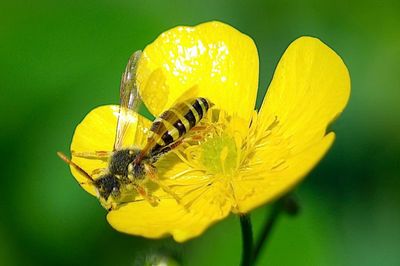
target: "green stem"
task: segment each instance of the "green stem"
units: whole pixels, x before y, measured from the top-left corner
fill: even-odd
[[[241,265],[244,266],[250,266],[252,265],[253,253],[253,237],[251,219],[249,215],[250,214],[241,214],[240,216],[240,220],[242,235],[242,244],[243,242],[242,251],[242,258]]]
[[[265,243],[266,243],[269,236],[278,217],[282,210],[280,202],[277,202],[273,207],[271,212],[268,217],[264,226],[258,238],[255,246],[253,256],[255,262],[257,259]]]
[[[253,259],[253,263],[255,263],[261,251],[268,239],[273,228],[279,216],[283,211],[292,216],[294,216],[299,212],[299,207],[296,201],[290,196],[285,196],[280,199],[273,205],[272,209],[265,222],[265,224],[258,238],[254,248],[252,257]]]

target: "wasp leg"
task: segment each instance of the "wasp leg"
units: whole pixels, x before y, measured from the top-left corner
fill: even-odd
[[[195,141],[200,141],[204,139],[204,136],[200,135],[194,135],[189,137],[188,137],[184,139],[183,138],[183,142],[187,143],[190,142],[188,143]]]
[[[183,143],[182,139],[177,141],[172,143],[168,145],[161,149],[158,155],[160,156],[167,153],[172,150],[179,146],[179,145]],[[153,167],[150,165],[151,168],[155,168]]]
[[[101,151],[85,152],[81,152],[71,151],[72,156],[77,157],[88,159],[97,159],[104,160],[109,158],[112,154],[112,152],[110,151]]]
[[[134,184],[134,187],[139,194],[148,202],[149,202],[153,207],[158,205],[159,200],[158,198],[147,193],[147,191],[141,186],[137,184]]]
[[[92,176],[97,175],[98,175],[104,172],[105,168],[96,168],[98,169],[94,169],[91,173]]]
[[[182,144],[182,140],[179,140],[169,145],[170,149],[174,149],[175,148],[181,144]]]
[[[159,186],[167,193],[171,195],[177,202],[178,203],[180,203],[180,198],[167,186],[162,183],[159,179],[157,175],[155,167],[149,164],[144,164],[145,170],[150,180],[155,183]]]
[[[204,122],[194,126],[194,127],[190,129],[190,132],[194,132],[205,133],[210,132],[216,129],[214,124]]]
[[[206,134],[193,134],[189,136],[188,136],[184,138],[183,138],[181,142],[185,144],[189,144],[190,145],[194,143],[198,143],[205,140],[206,136]]]
[[[202,124],[204,125],[198,125],[194,127],[191,129],[190,130],[188,134],[185,138],[183,138],[182,142],[187,143],[198,142],[202,141],[216,130],[214,126],[212,125]]]
[[[197,125],[192,128],[190,130],[194,132],[197,131],[203,131],[209,128],[209,126],[203,125]]]

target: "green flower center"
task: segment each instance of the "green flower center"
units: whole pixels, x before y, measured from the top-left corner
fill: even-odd
[[[200,159],[201,163],[206,169],[209,173],[214,174],[219,174],[230,175],[234,173],[237,168],[238,154],[236,144],[234,138],[228,135],[224,134],[222,135],[211,138],[206,141],[200,146],[201,150],[201,155]]]

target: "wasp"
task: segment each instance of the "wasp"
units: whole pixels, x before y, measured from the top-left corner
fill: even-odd
[[[130,58],[121,79],[120,88],[120,103],[113,151],[105,151],[83,152],[72,151],[73,156],[89,158],[101,158],[108,157],[108,164],[99,177],[95,178],[61,152],[57,153],[60,158],[84,176],[89,184],[93,185],[97,192],[97,196],[102,206],[109,211],[117,208],[123,203],[127,195],[131,196],[135,192],[140,195],[153,206],[157,205],[159,199],[148,192],[144,184],[149,180],[155,183],[179,202],[180,198],[158,179],[155,164],[157,160],[180,144],[188,132],[199,123],[213,105],[208,99],[200,97],[180,100],[154,120],[148,132],[147,143],[143,148],[135,147],[134,143],[129,147],[123,147],[123,141],[128,129],[133,122],[127,117],[133,113],[137,113],[141,100],[138,85],[136,78],[138,64],[142,53],[138,50]]]

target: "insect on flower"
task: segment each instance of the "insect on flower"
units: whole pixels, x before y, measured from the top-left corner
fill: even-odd
[[[112,208],[107,214],[107,220],[112,227],[121,232],[152,238],[159,238],[170,234],[179,243],[202,234],[208,227],[232,213],[241,214],[246,213],[277,198],[296,186],[321,159],[331,146],[335,138],[335,133],[327,130],[327,126],[344,110],[350,95],[350,77],[346,66],[340,56],[324,43],[316,38],[304,36],[293,41],[284,52],[278,64],[260,109],[254,110],[259,82],[259,61],[257,47],[252,39],[229,25],[213,20],[193,27],[181,26],[166,31],[145,47],[135,70],[127,71],[129,83],[128,89],[121,91],[122,106],[108,105],[97,107],[90,111],[76,128],[71,143],[72,161],[91,175],[89,177],[75,166],[71,166],[71,172],[84,190],[99,197],[105,207]],[[138,94],[150,113],[159,118],[153,122],[135,112]],[[199,96],[204,97],[209,106],[213,103],[212,109],[206,113],[208,106],[196,99],[202,109],[202,119],[194,103],[186,100]],[[175,126],[167,111],[171,111],[181,119],[183,127]],[[157,120],[162,122],[171,137],[162,134],[156,128]],[[113,167],[118,165],[129,174],[114,174]],[[185,110],[173,108],[183,102],[189,103]],[[190,108],[195,118],[182,119]],[[114,164],[119,160],[118,154],[130,163]],[[150,138],[153,133],[161,147]],[[108,192],[100,192],[107,182]],[[142,179],[135,178],[133,174],[140,172]],[[197,121],[196,125],[191,129],[190,121]],[[180,136],[179,128],[186,131]],[[149,202],[158,205],[154,209]],[[121,119],[132,122],[122,123]],[[101,151],[88,153],[82,151]]]
[[[102,206],[108,210],[116,209],[122,203],[131,202],[136,192],[153,206],[157,205],[158,198],[150,194],[144,185],[149,180],[155,183],[178,202],[180,201],[179,197],[158,179],[154,163],[162,156],[170,151],[181,143],[187,132],[197,125],[213,104],[205,98],[199,97],[192,97],[196,91],[195,86],[180,97],[174,105],[155,119],[150,127],[146,145],[142,149],[133,145],[129,147],[123,147],[128,134],[128,127],[137,126],[136,120],[132,119],[137,113],[141,101],[136,78],[137,67],[142,53],[138,50],[130,58],[121,79],[120,90],[120,105],[113,151],[72,151],[72,155],[76,157],[104,160],[108,158],[108,167],[104,169],[96,169],[95,174],[101,173],[99,177],[95,178],[61,152],[57,153],[59,157],[87,179],[86,183],[94,186]]]

